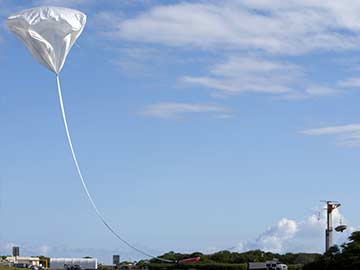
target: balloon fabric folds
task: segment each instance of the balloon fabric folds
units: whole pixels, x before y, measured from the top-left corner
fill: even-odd
[[[7,18],[7,27],[23,41],[33,56],[37,60],[46,67],[55,73],[59,74],[64,64],[66,58],[72,46],[83,30],[86,23],[86,15],[79,11],[71,9],[59,7],[40,7],[24,10]]]

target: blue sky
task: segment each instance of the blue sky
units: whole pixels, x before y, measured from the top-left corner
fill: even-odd
[[[231,247],[239,251],[256,248],[280,252],[295,251],[323,251],[323,218],[317,219],[321,199],[340,200],[343,205],[340,213],[336,213],[335,224],[341,219],[355,230],[360,223],[358,212],[358,182],[360,153],[359,88],[360,5],[351,1],[286,1],[238,0],[216,1],[162,1],[150,0],[100,1],[82,0],[52,1],[17,1],[0,0],[0,13],[3,21],[12,12],[38,5],[58,5],[76,8],[88,14],[87,26],[70,53],[61,74],[64,99],[73,140],[81,166],[95,200],[105,216],[124,238],[147,251],[156,254],[171,250],[210,252]],[[1,145],[0,200],[0,253],[9,253],[12,244],[22,245],[25,254],[34,255],[40,253],[52,256],[96,256],[108,263],[113,253],[119,253],[126,259],[137,259],[141,257],[114,239],[98,220],[86,198],[75,170],[67,144],[57,97],[55,76],[36,62],[22,44],[8,32],[4,23],[0,32],[1,92],[0,97]],[[337,242],[343,241],[348,234],[337,236]]]

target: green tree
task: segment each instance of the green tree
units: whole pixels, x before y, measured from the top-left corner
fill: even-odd
[[[341,246],[341,248],[337,246],[333,246],[326,252],[317,260],[304,266],[304,270],[360,270],[360,232],[353,232],[351,236],[349,237],[349,241]]]

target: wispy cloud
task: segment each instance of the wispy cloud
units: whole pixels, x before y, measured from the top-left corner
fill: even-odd
[[[283,94],[291,91],[291,83],[301,76],[301,69],[295,65],[262,59],[258,57],[250,57],[232,56],[226,61],[216,65],[209,71],[209,75],[200,77],[186,76],[182,78],[182,82],[206,87],[221,91],[228,94],[235,94],[243,92],[255,92],[277,94]]]
[[[33,1],[35,5],[55,5],[67,7],[75,7],[81,5],[89,4],[94,2],[96,1],[90,0],[35,0]]]
[[[163,103],[158,103],[150,105],[141,112],[142,115],[161,118],[182,118],[186,114],[203,113],[209,113],[213,114],[216,118],[228,118],[232,116],[230,110],[226,107],[221,106],[213,104],[186,103],[170,102],[161,102]]]
[[[315,97],[330,96],[336,95],[342,93],[343,91],[334,88],[322,86],[316,85],[314,86],[310,86],[305,90],[305,94],[309,96]]]
[[[331,126],[311,129],[303,130],[299,133],[310,136],[331,136],[335,137],[337,144],[342,146],[355,147],[353,146],[359,147],[360,145],[360,124],[348,124],[350,125],[345,125]]]
[[[179,60],[169,51],[165,50],[161,50],[157,48],[141,47],[130,47],[124,46],[113,51],[116,56],[110,61],[123,73],[132,76],[136,76],[137,78],[150,76],[152,77],[157,76],[161,76],[167,68],[169,61],[175,63]]]
[[[339,86],[344,87],[355,88],[359,88],[360,86],[360,78],[358,77],[352,77],[354,78],[349,78],[345,80],[339,82]]]
[[[247,92],[271,94],[276,95],[282,99],[304,99],[339,95],[345,92],[339,89],[316,84],[310,85],[305,85],[306,78],[305,73],[301,67],[290,63],[267,59],[256,56],[230,56],[227,60],[212,67],[206,76],[184,76],[181,81],[188,84],[196,85],[216,90],[224,95],[232,95]]]
[[[350,124],[348,125],[333,126],[318,128],[305,130],[300,133],[302,133],[306,135],[318,136],[321,135],[335,135],[347,133],[360,132],[360,124]]]
[[[360,4],[349,0],[334,3],[327,1],[302,1],[298,0],[288,1],[244,1],[227,0],[219,2],[208,2],[168,4],[154,7],[147,11],[113,26],[113,37],[131,41],[163,44],[171,46],[192,46],[200,48],[214,48],[259,49],[270,53],[297,54],[317,49],[356,49],[360,38],[359,19],[357,15],[360,11]]]
[[[341,83],[333,87],[314,81],[307,77],[302,66],[285,61],[279,60],[279,56],[299,55],[318,50],[325,51],[334,51],[357,50],[360,37],[359,19],[357,15],[360,11],[360,3],[356,4],[347,0],[335,3],[321,0],[315,1],[307,1],[294,0],[288,1],[238,0],[226,0],[224,1],[200,1],[169,3],[158,2],[150,6],[143,12],[128,16],[117,17],[110,11],[103,13],[98,19],[106,22],[99,32],[106,35],[110,40],[144,45],[181,48],[187,51],[218,51],[220,56],[224,54],[228,57],[209,68],[208,72],[200,75],[186,74],[180,77],[180,81],[188,84],[205,87],[217,91],[213,96],[233,95],[246,92],[274,94],[283,99],[297,100],[344,94],[343,87],[350,87],[350,83]],[[128,61],[122,59],[119,66],[126,66],[121,70],[138,70],[144,66],[129,55]]]
[[[313,98],[325,97],[329,97],[338,95],[346,93],[345,92],[345,91],[335,88],[319,85],[311,85],[309,86],[305,86],[303,90],[301,91],[295,91],[287,94],[281,97],[282,99],[293,100],[301,100]]]

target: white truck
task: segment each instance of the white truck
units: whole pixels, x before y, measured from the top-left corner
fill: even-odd
[[[282,264],[276,259],[273,260],[264,262],[249,262],[248,265],[248,270],[287,270],[288,268],[286,264]]]
[[[50,258],[50,270],[93,270],[97,269],[97,259],[93,258]]]

